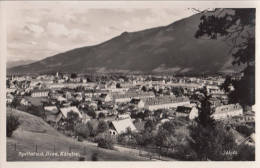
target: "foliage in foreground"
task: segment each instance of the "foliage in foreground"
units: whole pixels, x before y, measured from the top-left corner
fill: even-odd
[[[14,131],[18,128],[20,124],[19,119],[18,117],[11,114],[9,115],[7,115],[6,126],[6,135],[7,137],[11,137]]]
[[[109,149],[114,149],[114,145],[115,141],[114,139],[109,133],[105,132],[105,133],[100,134],[97,136],[95,141],[97,142],[98,146],[99,147]]]

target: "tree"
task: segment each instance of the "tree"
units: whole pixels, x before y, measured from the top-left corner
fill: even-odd
[[[234,102],[238,102],[244,106],[248,105],[250,106],[255,104],[255,14],[256,10],[253,8],[238,8],[234,9],[216,9],[212,14],[208,13],[202,15],[200,21],[199,27],[195,35],[196,38],[200,38],[206,36],[213,40],[221,38],[227,42],[231,47],[230,52],[234,58],[233,65],[238,65],[242,64],[246,66],[243,71],[244,75],[241,80],[234,84],[234,91],[230,94],[231,98]]]
[[[141,90],[145,92],[149,90],[148,89],[146,86],[142,86]]]
[[[144,132],[136,134],[133,135],[135,139],[137,144],[141,146],[146,146],[154,144],[155,140],[155,136],[153,132],[149,132],[144,130]]]
[[[232,90],[230,90],[230,86],[231,86],[233,81],[232,80],[231,76],[227,76],[224,82],[220,87],[220,89],[224,90],[227,94],[228,93]]]
[[[90,132],[90,136],[94,137],[95,136],[96,136],[98,132],[97,133],[98,123],[96,120],[92,120],[87,122],[87,126]]]
[[[9,114],[8,116],[7,114],[6,123],[7,121],[6,126],[6,135],[7,137],[11,137],[13,133],[13,131],[14,131],[18,128],[20,124],[19,119],[18,117],[11,114]]]
[[[149,132],[153,131],[155,128],[156,124],[153,120],[149,120],[145,123],[144,128],[145,130]]]
[[[241,161],[255,161],[255,147],[253,146],[245,145],[241,145],[238,150],[238,155],[234,157],[234,160]]]
[[[175,146],[177,143],[177,138],[172,134],[168,134],[170,133],[166,130],[162,129],[159,131],[158,132],[158,133],[156,137],[156,145],[160,147],[166,147],[167,149],[175,147]]]
[[[77,74],[76,73],[72,73],[71,76],[72,80],[73,79],[77,78]]]
[[[90,116],[94,119],[96,118],[96,114],[94,110],[90,107],[86,108],[85,107],[84,111],[86,114]]]
[[[19,99],[15,97],[11,103],[11,107],[16,108],[20,105],[20,100]]]
[[[160,147],[172,148],[177,144],[177,140],[175,136],[175,127],[174,123],[168,121],[164,123],[159,127],[159,128],[156,138],[156,145]]]
[[[74,130],[75,125],[78,121],[79,120],[79,116],[78,113],[76,113],[72,111],[71,111],[67,113],[67,118],[65,119],[66,123],[66,129],[68,130],[72,130],[70,131]]]
[[[210,97],[211,96],[205,95],[204,96],[200,102],[200,107],[198,107],[199,113],[198,117],[195,119],[197,123],[205,127],[214,127],[215,125],[215,121],[212,117],[213,110],[212,112],[211,108],[211,105],[209,101]]]
[[[189,141],[189,145],[192,150],[197,158],[194,159],[199,160],[231,160],[233,159],[223,154],[226,151],[235,149],[236,145],[235,146],[235,141],[233,135],[225,128],[224,124],[216,121],[212,118],[212,111],[211,109],[209,100],[210,96],[207,95],[206,91],[202,91],[204,92],[203,97],[201,101],[201,106],[197,109],[199,109],[199,116],[195,119],[195,123],[192,123],[194,124],[190,126],[190,135],[191,139]]]
[[[105,114],[101,112],[101,113],[98,114],[98,118],[101,119],[105,118]]]
[[[148,118],[152,116],[152,111],[148,110],[145,110],[144,113],[144,118]]]
[[[184,89],[180,87],[173,87],[172,90],[173,94],[177,96],[177,97],[185,95],[184,94]]]
[[[235,149],[236,147],[235,141],[233,136],[224,125],[225,124],[216,121],[212,118],[212,114],[211,105],[209,101],[210,97],[207,93],[205,88],[201,90],[202,96],[200,101],[201,105],[198,109],[199,110],[199,114],[194,123],[190,127],[190,135],[191,139],[189,141],[189,145],[192,150],[197,158],[193,159],[200,160],[233,160],[230,157],[223,154],[224,152],[229,150],[231,151]]]
[[[107,122],[106,122],[102,120],[100,122],[99,120],[97,131],[98,133],[102,133],[108,130],[109,127],[108,126]]]
[[[96,142],[98,143],[98,147],[100,147],[108,149],[112,149],[114,148],[113,144],[114,146],[115,141],[113,137],[108,133],[104,133],[100,134],[97,138],[96,136]]]
[[[191,149],[195,152],[197,157],[196,160],[205,160],[203,161],[210,160],[220,161],[223,160],[231,160],[234,158],[231,158],[227,155],[223,154],[227,151],[234,151],[236,148],[236,144],[234,138],[230,133],[222,124],[218,123],[217,123],[214,128],[208,126],[204,126],[199,124],[195,126],[191,126],[190,137],[192,138],[190,141],[189,145]]]
[[[77,136],[81,136],[85,138],[88,138],[90,134],[90,132],[89,128],[86,124],[80,123],[76,124],[76,125],[74,129]]]

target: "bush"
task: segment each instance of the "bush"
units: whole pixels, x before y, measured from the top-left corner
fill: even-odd
[[[18,117],[11,114],[9,115],[7,115],[6,126],[6,135],[7,137],[11,137],[13,133],[13,131],[17,129],[19,127],[20,123]]]
[[[238,150],[238,156],[237,154],[234,158],[234,160],[239,161],[255,161],[255,148],[254,146],[242,145],[241,145]]]
[[[98,143],[98,147],[100,147],[108,149],[112,149],[114,148],[113,144],[114,146],[114,140],[110,134],[108,133],[104,133],[100,135],[96,138],[96,142]]]
[[[93,153],[91,157],[91,160],[94,161],[98,161],[98,153]]]
[[[244,125],[240,125],[236,127],[236,130],[240,133],[246,136],[250,136],[251,134],[255,132],[255,129],[252,127]]]
[[[76,125],[74,129],[75,130],[75,134],[78,136],[81,136],[85,138],[88,138],[90,134],[90,131],[87,125],[82,123],[80,123]]]
[[[98,133],[102,133],[108,130],[109,128],[108,124],[106,124],[108,123],[102,120],[98,123],[98,128],[97,129]]]
[[[87,125],[90,132],[90,136],[93,137],[95,137],[97,135],[98,121],[92,120],[91,120],[87,122]]]

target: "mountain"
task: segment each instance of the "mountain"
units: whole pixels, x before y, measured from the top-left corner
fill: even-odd
[[[35,62],[37,61],[33,60],[20,60],[18,61],[7,61],[7,64],[6,65],[8,69],[11,68],[18,66],[25,65]]]
[[[28,73],[63,72],[144,72],[164,72],[187,73],[214,73],[222,71],[233,71],[234,69],[231,64],[232,60],[232,56],[229,53],[230,47],[227,43],[220,39],[215,40],[197,39],[193,36],[198,28],[202,14],[200,13],[180,20],[166,26],[158,27],[136,32],[126,32],[103,43],[93,46],[89,46],[75,49],[49,57],[40,61],[31,64],[19,66],[8,69],[9,73]]]

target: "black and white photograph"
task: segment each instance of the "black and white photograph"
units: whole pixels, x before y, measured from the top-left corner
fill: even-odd
[[[100,1],[95,3],[91,1],[6,1],[1,3],[2,17],[2,32],[5,36],[6,51],[4,56],[4,78],[3,106],[1,112],[4,133],[0,140],[5,140],[2,148],[6,148],[3,159],[8,163],[29,163],[33,161],[67,161],[85,163],[89,161],[144,161],[150,163],[154,161],[173,163],[184,161],[200,161],[204,162],[223,161],[256,161],[256,67],[256,23],[257,3],[246,6],[229,3],[228,7],[221,7],[220,2],[203,5],[194,2],[183,5],[169,1],[160,2],[156,1]]]

